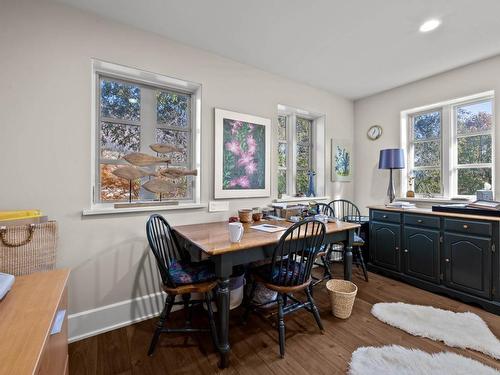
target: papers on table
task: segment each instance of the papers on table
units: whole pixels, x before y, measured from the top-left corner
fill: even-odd
[[[251,226],[251,228],[257,230],[266,232],[271,233],[282,231],[286,230],[288,228],[279,226],[268,224],[260,224],[262,225]]]

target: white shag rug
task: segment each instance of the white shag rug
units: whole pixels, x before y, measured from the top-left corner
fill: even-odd
[[[500,375],[500,372],[479,362],[457,354],[448,352],[443,352],[430,354],[420,350],[410,349],[394,345],[393,346],[373,347],[362,347],[357,349],[352,355],[349,371],[349,375],[449,375]]]
[[[470,312],[458,313],[429,306],[413,305],[398,302],[400,303],[378,303],[373,306],[371,311],[373,315],[383,322],[401,329],[413,335],[429,338],[436,341],[442,341],[447,345],[453,347],[473,349],[486,354],[496,359],[500,359],[500,342],[490,330],[484,321],[477,315]]]

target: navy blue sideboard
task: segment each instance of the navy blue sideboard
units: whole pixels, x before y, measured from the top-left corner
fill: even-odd
[[[477,304],[489,311],[500,315],[500,260],[498,248],[500,237],[500,218],[437,212],[421,209],[394,209],[381,206],[371,206],[370,211],[369,255],[368,270],[395,278],[433,292],[442,293],[465,302]]]

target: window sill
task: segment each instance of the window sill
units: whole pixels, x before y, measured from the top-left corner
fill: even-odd
[[[300,202],[319,201],[330,201],[330,197],[328,196],[321,196],[319,197],[291,197],[278,199],[274,199],[273,202],[276,203]]]
[[[206,208],[208,205],[205,203],[186,203],[173,206],[159,206],[141,207],[119,208],[114,208],[113,205],[104,204],[95,206],[88,209],[84,209],[82,212],[82,216],[105,215],[112,214],[135,213],[146,212],[165,211],[191,209],[195,209]]]

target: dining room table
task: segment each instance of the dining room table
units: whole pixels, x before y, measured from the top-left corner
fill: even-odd
[[[190,254],[193,261],[211,260],[215,267],[215,274],[218,280],[217,300],[218,314],[218,349],[221,359],[219,363],[220,368],[228,368],[230,353],[229,329],[230,294],[229,285],[231,275],[233,271],[233,266],[242,265],[271,258],[275,247],[286,229],[294,223],[283,220],[262,220],[254,223],[243,223],[244,232],[240,241],[235,243],[230,241],[229,236],[228,221],[213,222],[175,226],[172,229],[179,242]],[[356,229],[360,226],[359,224],[340,221],[325,223],[325,235],[324,244],[339,243],[344,243],[344,279],[351,280],[352,272],[352,246]],[[283,227],[280,231],[269,232],[259,230],[252,227],[263,224],[272,226]]]

